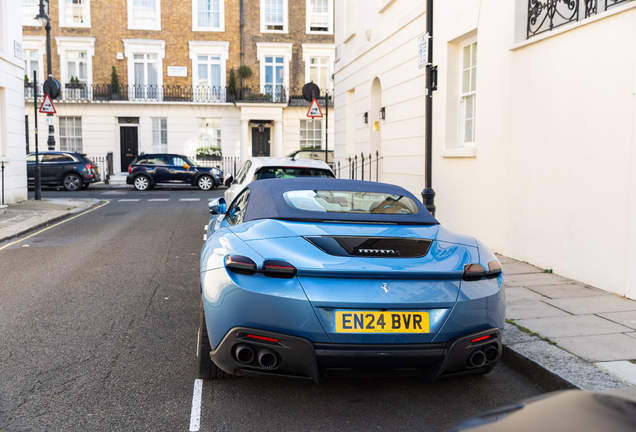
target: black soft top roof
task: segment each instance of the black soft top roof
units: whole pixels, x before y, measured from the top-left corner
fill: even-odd
[[[245,215],[243,221],[264,219],[301,220],[328,221],[375,222],[427,225],[440,224],[426,209],[422,203],[406,190],[398,186],[388,184],[364,181],[350,180],[344,180],[310,177],[312,178],[296,178],[259,180],[251,183],[247,186],[250,190],[250,195]],[[368,214],[352,213],[318,212],[294,209],[284,200],[283,193],[294,190],[323,190],[380,193],[404,196],[411,199],[418,208],[418,213],[409,215],[395,214]]]

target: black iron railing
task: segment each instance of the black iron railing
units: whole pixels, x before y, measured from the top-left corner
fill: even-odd
[[[383,158],[379,156],[379,151],[376,151],[375,157],[370,153],[366,156],[362,152],[359,159],[357,155],[344,160],[349,164],[342,167],[340,161],[337,162],[335,172],[337,178],[357,180],[379,181],[380,162]]]
[[[309,106],[308,102],[302,97],[302,89],[290,89],[280,86],[247,87],[239,88],[223,87],[166,85],[162,86],[146,85],[127,85],[113,86],[105,84],[70,84],[62,86],[58,100],[71,102],[110,101],[151,102],[163,102],[216,103],[280,103],[292,106]],[[35,91],[33,85],[26,84],[24,94],[26,99],[33,99]],[[37,91],[38,98],[43,96],[41,84]],[[321,106],[324,106],[324,93],[320,101]],[[333,106],[332,101],[329,106]]]
[[[614,6],[629,2],[634,0],[606,0],[602,1],[596,0],[528,0],[527,38],[551,31],[562,26],[602,13]]]

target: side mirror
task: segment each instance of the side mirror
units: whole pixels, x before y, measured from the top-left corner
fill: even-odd
[[[187,163],[183,165],[183,168],[187,170],[191,169],[190,168],[190,167]]]
[[[225,178],[224,183],[224,185],[227,187],[229,187],[232,183],[234,180],[233,176],[234,175],[230,174]]]
[[[227,209],[227,207],[225,199],[221,197],[222,198],[217,198],[213,200],[208,203],[209,210],[212,215],[222,214],[226,213]]]

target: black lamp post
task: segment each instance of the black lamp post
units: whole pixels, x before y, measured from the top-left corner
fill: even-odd
[[[426,155],[425,188],[421,193],[425,207],[434,217],[436,209],[434,201],[435,194],[432,184],[432,115],[433,99],[433,93],[437,88],[437,66],[433,66],[433,0],[427,0],[426,15],[427,22],[428,46],[428,56],[426,70],[426,76],[427,80],[426,89]]]
[[[47,76],[50,80],[52,77],[52,70],[51,47],[51,41],[50,32],[51,28],[50,23],[50,19],[45,11],[44,6],[44,0],[40,0],[39,8],[40,8],[38,16],[35,17],[46,30],[47,50]],[[53,124],[49,124],[49,132],[47,144],[49,150],[55,150],[54,128]],[[52,117],[52,114],[48,114],[47,117]],[[48,96],[53,97],[53,94]]]
[[[38,122],[37,124],[38,110],[37,104],[38,90],[37,74],[35,70],[33,73],[34,93],[34,108],[35,130],[35,165],[34,182],[35,200],[41,200],[41,181],[39,159],[38,136]],[[34,18],[38,20],[42,26],[48,25],[49,18],[47,14],[45,13],[43,0],[40,0],[40,7],[39,14]],[[47,57],[50,63],[50,55],[47,54]]]

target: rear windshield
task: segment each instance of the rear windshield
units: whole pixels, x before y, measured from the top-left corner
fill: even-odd
[[[418,214],[418,207],[410,198],[399,195],[365,192],[339,191],[311,190],[286,191],[283,195],[286,202],[293,208],[298,210],[318,212],[370,214],[405,215]]]
[[[309,177],[330,178],[334,178],[334,176],[330,171],[321,169],[296,167],[264,167],[259,169],[255,175],[253,181],[258,180],[278,178],[288,178]]]

